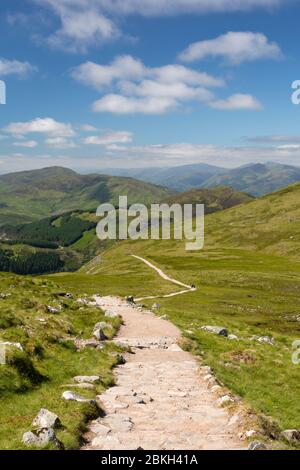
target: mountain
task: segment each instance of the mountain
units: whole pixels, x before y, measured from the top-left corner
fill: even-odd
[[[300,168],[292,166],[273,163],[267,163],[265,164],[253,164],[230,170],[225,173],[214,176],[204,182],[202,186],[205,187],[210,188],[221,185],[226,185],[242,191],[246,192],[255,196],[259,196],[274,192],[279,189],[300,181]]]
[[[182,192],[194,188],[199,188],[208,179],[225,172],[225,169],[210,165],[201,163],[202,164],[194,164],[175,167],[127,169],[107,169],[104,171],[108,174],[116,176],[128,176],[154,184],[162,185],[175,191]]]
[[[245,192],[254,196],[261,196],[275,191],[294,183],[300,181],[300,168],[288,165],[284,165],[275,163],[268,163],[264,164],[251,164],[234,169],[226,169],[204,164],[187,165],[171,168],[120,169],[110,169],[105,171],[110,174],[124,176],[129,176],[156,184],[161,184],[176,191],[181,192],[197,188],[212,188],[223,185],[230,186],[240,191]]]
[[[119,195],[127,195],[129,204],[136,202],[148,204],[165,200],[168,196],[172,195],[172,191],[162,187],[129,178],[95,174],[81,175],[69,169],[58,167],[43,168],[45,169],[6,174],[0,177],[0,224],[9,223],[29,222],[40,218],[47,217],[52,214],[75,210],[95,210],[100,203],[109,202],[116,205],[118,201]]]
[[[230,208],[237,205],[247,202],[252,201],[253,197],[247,194],[226,186],[221,186],[211,189],[195,189],[170,197],[167,202],[170,204],[178,203],[182,205],[185,204],[205,204],[205,213],[208,214]]]

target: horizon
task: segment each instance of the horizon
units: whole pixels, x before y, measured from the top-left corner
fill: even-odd
[[[188,164],[204,163],[227,168],[236,168],[245,164],[273,162],[297,166],[300,155],[300,136],[297,125],[300,108],[292,100],[297,104],[298,84],[293,84],[298,78],[297,18],[300,12],[300,5],[298,1],[269,0],[234,2],[185,2],[175,1],[171,11],[166,3],[140,1],[134,8],[131,0],[123,0],[120,12],[114,3],[95,0],[72,4],[65,0],[32,0],[11,2],[2,0],[0,22],[3,48],[0,60],[0,79],[6,83],[6,104],[0,105],[0,173],[36,169],[51,165],[68,167],[85,172],[115,168],[173,167]]]

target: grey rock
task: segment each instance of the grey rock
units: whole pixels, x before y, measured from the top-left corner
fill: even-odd
[[[99,341],[105,341],[107,338],[102,329],[100,328],[95,328],[93,332],[93,336]]]
[[[217,335],[228,337],[228,332],[226,328],[217,326],[204,326],[200,329]]]
[[[295,442],[300,441],[300,431],[295,429],[290,429],[292,430],[284,430],[281,434],[281,436],[289,441]]]
[[[23,352],[24,350],[23,346],[19,343],[11,342],[0,342],[0,347],[13,347],[18,349]]]
[[[109,310],[105,311],[105,317],[110,318],[117,318],[120,316],[117,313]]]
[[[48,305],[47,307],[47,311],[52,314],[59,314],[61,310],[60,308],[54,307]]]
[[[228,337],[229,340],[239,340],[239,339],[236,335],[232,334],[229,334]]]
[[[70,391],[66,391],[62,394],[62,398],[67,401],[74,401],[84,403],[92,404],[92,405],[96,404],[96,401],[92,399],[88,399],[77,393]]]
[[[63,449],[63,445],[57,438],[53,429],[49,428],[50,429],[41,429],[35,432],[27,432],[23,434],[22,442],[27,446],[43,448],[50,444],[54,444],[58,448]]]
[[[256,341],[262,344],[268,344],[273,346],[274,344],[274,338],[270,338],[269,336],[254,336],[249,339],[252,341]]]
[[[94,330],[99,329],[111,329],[113,328],[111,324],[107,322],[103,321],[98,323],[97,323],[94,328]]]
[[[32,425],[36,428],[41,429],[45,428],[46,429],[50,428],[57,429],[62,427],[61,422],[58,416],[54,413],[46,409],[41,409],[40,411],[32,423]]]
[[[87,383],[91,384],[98,383],[100,380],[100,376],[96,375],[92,376],[76,376],[73,378],[75,382],[82,383]]]
[[[265,450],[267,449],[265,444],[260,441],[254,441],[250,443],[248,447],[248,450],[254,451],[257,450]]]

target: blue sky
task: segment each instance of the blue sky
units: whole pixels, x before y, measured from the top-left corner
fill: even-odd
[[[299,64],[300,52],[299,27],[300,1],[294,0],[136,0],[2,0],[0,8],[0,79],[6,82],[7,94],[6,105],[0,105],[0,173],[56,165],[66,166],[86,171],[117,167],[168,166],[201,162],[230,167],[256,162],[276,161],[296,165],[300,164],[300,136],[299,127],[300,107],[291,103],[291,83],[300,78]]]

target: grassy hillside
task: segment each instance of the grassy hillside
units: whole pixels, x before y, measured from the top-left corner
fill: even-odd
[[[228,171],[220,175],[216,175],[204,182],[203,187],[210,188],[220,185],[226,185],[253,195],[258,196],[264,195],[278,190],[279,189],[300,181],[300,168],[286,165],[271,163],[265,164],[253,164]]]
[[[100,375],[101,381],[91,390],[74,390],[88,398],[93,398],[113,381],[112,369],[117,363],[117,358],[110,353],[117,350],[109,343],[101,350],[87,348],[76,351],[75,340],[91,338],[94,325],[105,318],[102,311],[90,305],[78,304],[76,296],[70,298],[58,283],[39,278],[23,277],[7,274],[0,274],[1,289],[0,304],[0,342],[20,343],[24,351],[12,346],[6,348],[6,365],[0,365],[0,449],[22,449],[22,434],[31,429],[31,423],[41,408],[46,408],[54,412],[60,417],[63,427],[57,434],[67,449],[77,448],[87,420],[99,415],[99,410],[93,405],[65,401],[61,398],[62,392],[69,389],[68,384],[74,383],[73,377],[79,375]],[[107,336],[112,337],[119,327],[119,320],[104,319],[111,324],[112,328],[105,330]],[[48,306],[56,308],[58,313],[50,313]]]
[[[300,231],[300,185],[296,185],[276,194],[217,213],[209,215],[206,219],[206,245],[204,251],[187,253],[183,241],[130,241],[119,243],[111,248],[101,257],[88,264],[81,272],[74,275],[59,275],[59,282],[74,289],[84,288],[91,292],[96,289],[108,294],[143,296],[174,292],[176,287],[164,281],[143,264],[131,257],[132,253],[145,257],[176,279],[197,286],[198,290],[181,296],[157,300],[162,305],[159,314],[164,314],[182,329],[183,334],[191,341],[191,350],[213,368],[218,378],[261,416],[263,424],[269,432],[272,419],[272,431],[277,437],[282,429],[300,428],[300,407],[298,397],[300,368],[292,363],[293,342],[300,337],[299,297],[300,285],[299,239]],[[231,340],[216,336],[201,330],[203,325],[216,325],[225,327],[239,339]],[[274,344],[263,344],[252,338],[268,336]],[[151,306],[154,300],[143,302]]]
[[[152,202],[160,202],[172,194],[168,189],[128,178],[117,177],[102,175],[81,175],[71,170],[58,167],[52,167],[40,170],[28,171],[0,176],[0,224],[26,222],[48,217],[54,213],[60,213],[72,210],[95,210],[100,203],[110,202],[116,205],[118,201],[119,195],[127,195],[129,204],[137,202],[148,204]]]
[[[253,197],[229,187],[224,186],[220,186],[212,189],[196,189],[170,197],[167,201],[170,204],[178,203],[182,205],[187,204],[205,204],[205,213],[208,214],[223,210],[247,202],[252,201]]]

